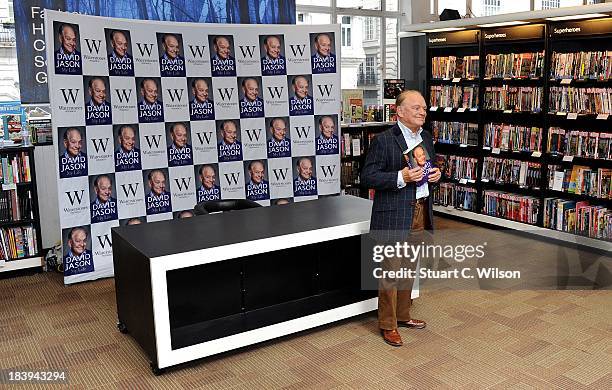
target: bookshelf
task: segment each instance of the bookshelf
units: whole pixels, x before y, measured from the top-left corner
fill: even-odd
[[[531,232],[547,237],[597,248],[609,247],[612,200],[610,192],[612,121],[612,18],[579,21],[535,23],[518,26],[476,29],[427,35],[427,74],[426,99],[429,105],[428,125],[434,135],[436,152],[447,158],[435,157],[450,173],[443,176],[440,188],[435,192],[437,213],[482,223]],[[476,163],[476,173],[453,172],[450,160]],[[467,84],[478,91],[477,105],[466,107],[464,96]],[[461,64],[478,62],[478,73],[457,71],[457,59]],[[604,219],[608,224],[606,232],[600,228]],[[455,65],[446,67],[442,58],[449,58],[448,62]],[[454,89],[441,90],[440,86],[458,86]]]
[[[360,183],[360,178],[361,169],[365,161],[365,155],[369,147],[371,139],[377,134],[387,129],[395,124],[395,122],[360,122],[362,123],[341,124],[341,136],[342,140],[340,154],[341,152],[341,190],[343,194],[352,195],[367,199],[371,198],[368,189],[362,187]]]
[[[37,199],[36,177],[34,163],[34,147],[13,146],[0,148],[0,165],[1,181],[0,204],[0,273],[30,268],[41,268],[43,259],[41,253],[42,243],[40,235],[40,220]]]

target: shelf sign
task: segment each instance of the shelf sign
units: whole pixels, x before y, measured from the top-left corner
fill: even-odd
[[[500,154],[501,150],[500,148],[493,148],[491,153],[494,154]]]
[[[461,80],[461,78],[453,78],[452,81],[452,83],[459,83]]]
[[[462,148],[467,148],[468,145],[466,144],[460,144],[459,147]]]
[[[437,111],[438,107],[437,106],[433,106],[428,110],[433,111]]]
[[[464,107],[460,107],[462,108],[458,108],[457,112],[460,113],[462,113],[466,111],[466,108]]]
[[[574,158],[574,156],[566,155],[565,155],[562,160],[562,161],[567,162],[572,162]]]
[[[451,107],[445,107],[444,112],[452,112],[453,108]]]
[[[503,113],[506,114],[510,114],[514,111],[510,110],[504,110]]]
[[[556,115],[561,116],[563,116],[567,114],[564,112],[557,112]]]
[[[16,188],[17,188],[15,183],[9,183],[7,184],[2,184],[2,189],[3,191],[10,190],[16,190]]]
[[[483,179],[485,178],[481,179],[481,182],[486,183],[490,182],[489,181],[489,179]]]
[[[459,183],[462,184],[467,184],[467,179],[463,178],[464,179],[460,179]]]
[[[577,36],[583,36],[607,34],[612,30],[612,18],[601,18],[603,19],[598,19],[575,22],[566,22],[553,25],[549,31],[552,39],[571,39]]]
[[[596,119],[601,120],[607,120],[609,116],[609,114],[598,114],[596,118]]]
[[[462,31],[441,33],[431,33],[427,34],[427,40],[428,46],[443,46],[461,44],[478,44],[479,30],[466,30]]]
[[[573,79],[569,79],[565,78],[567,79],[562,79],[560,82],[561,85],[567,85],[571,84],[572,80]]]
[[[576,113],[568,113],[567,115],[567,119],[570,120],[576,120],[578,118],[578,114]]]
[[[542,153],[538,151],[534,151],[531,155],[531,157],[533,157],[537,158],[541,157]]]
[[[506,41],[540,39],[544,38],[544,24],[533,24],[535,25],[516,26],[508,28],[499,28],[487,30],[484,31],[484,35],[485,43],[492,42]]]

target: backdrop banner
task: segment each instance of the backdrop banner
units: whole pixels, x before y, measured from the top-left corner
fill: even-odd
[[[50,9],[89,15],[149,20],[210,23],[275,24],[295,24],[295,0],[238,0],[234,1],[220,0],[101,0],[19,0],[13,2],[15,18],[17,52],[20,81],[20,94],[22,103],[49,103],[45,49],[46,44],[43,25],[45,9]]]
[[[64,251],[65,284],[113,276],[111,227],[188,217],[197,202],[218,199],[250,199],[266,206],[314,199],[340,193],[339,117],[340,91],[338,25],[306,26],[280,25],[219,25],[125,20],[46,11],[46,32],[50,95],[57,166],[59,209]]]

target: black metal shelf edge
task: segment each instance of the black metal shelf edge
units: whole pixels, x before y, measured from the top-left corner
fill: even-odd
[[[28,220],[10,221],[0,221],[0,227],[13,227],[23,225],[33,225],[35,221],[36,220],[30,219],[26,219]]]

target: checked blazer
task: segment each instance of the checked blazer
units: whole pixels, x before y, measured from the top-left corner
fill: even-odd
[[[414,182],[408,183],[401,189],[397,188],[398,171],[402,170],[407,164],[403,152],[407,150],[407,145],[400,128],[397,124],[376,136],[373,140],[366,156],[365,164],[361,173],[361,182],[365,187],[374,189],[375,193],[370,224],[370,233],[375,240],[383,242],[404,241],[408,235],[411,228],[416,195],[416,186]],[[435,156],[433,141],[431,134],[423,129],[421,136],[425,147],[431,159]],[[433,230],[432,183],[427,183],[430,187],[430,194],[427,207],[429,215],[430,226],[425,227],[429,230]]]

